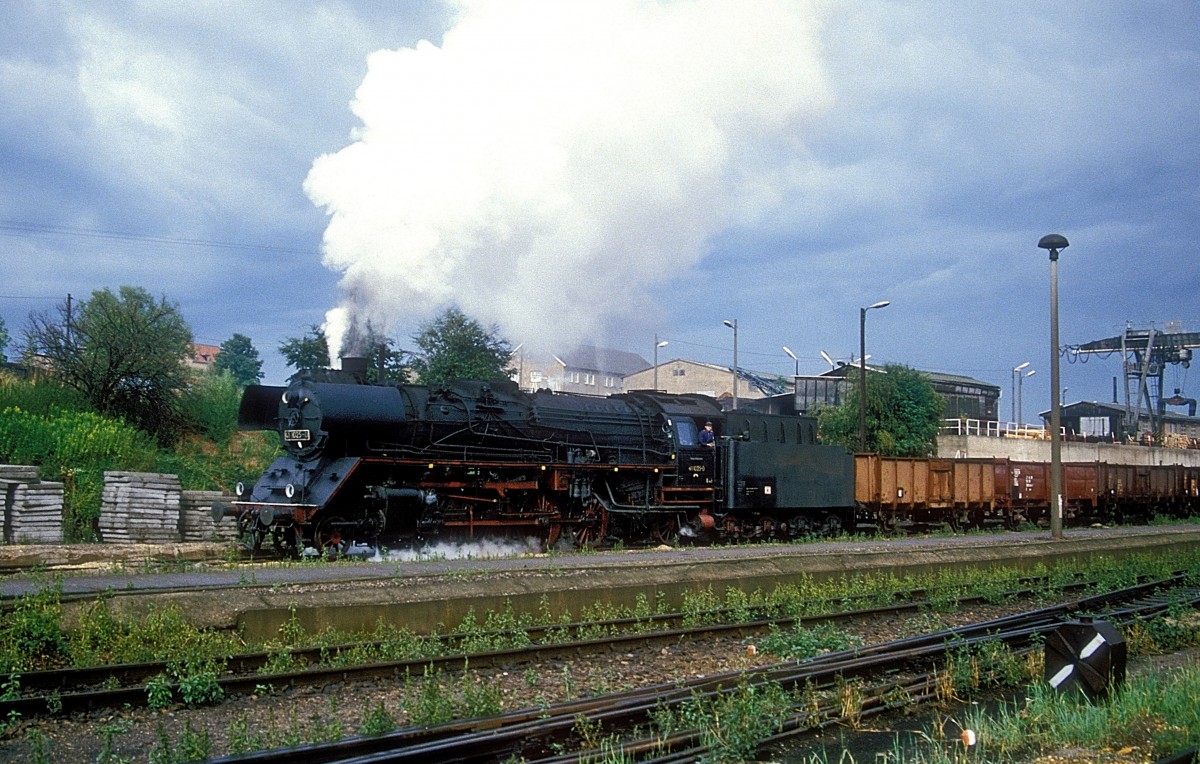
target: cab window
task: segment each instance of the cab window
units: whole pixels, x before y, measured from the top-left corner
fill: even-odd
[[[674,421],[676,439],[679,447],[694,447],[698,445],[698,432],[695,422],[689,419],[682,419]]]

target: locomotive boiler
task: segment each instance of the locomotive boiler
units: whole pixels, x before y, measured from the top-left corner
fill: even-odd
[[[545,546],[587,547],[615,538],[631,544],[671,542],[684,535],[729,540],[785,538],[842,530],[854,524],[854,460],[843,448],[818,444],[814,417],[723,411],[711,396],[640,391],[600,397],[518,389],[516,383],[468,381],[431,385],[375,385],[301,377],[286,386],[251,386],[245,391],[239,412],[239,427],[277,431],[284,451],[253,486],[238,486],[236,502],[214,508],[214,517],[233,517],[256,548],[268,539],[282,553],[295,555],[307,547],[337,553],[356,541],[373,546],[426,543],[442,537],[516,536],[535,539]],[[701,442],[700,430],[711,421],[717,437],[712,446]]]

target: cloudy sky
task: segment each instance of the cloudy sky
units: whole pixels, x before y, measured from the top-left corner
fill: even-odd
[[[218,345],[236,332],[249,336],[263,355],[268,383],[287,377],[277,346],[321,323],[337,338],[352,321],[371,321],[407,346],[418,325],[451,304],[529,348],[561,349],[582,340],[652,357],[655,335],[671,343],[659,355],[730,364],[734,335],[721,321],[737,319],[741,366],[786,375],[796,366],[782,348],[795,350],[803,374],[858,353],[859,308],[887,299],[891,306],[867,314],[868,351],[875,360],[974,377],[1003,387],[1002,414],[1010,412],[1011,368],[1027,360],[1036,374],[1024,383],[1025,417],[1049,404],[1049,260],[1036,242],[1050,232],[1070,239],[1059,265],[1061,341],[1068,346],[1117,335],[1125,325],[1200,331],[1200,119],[1200,4],[1194,2],[810,2],[803,0],[505,0],[375,2],[11,0],[0,35],[0,314],[18,346],[29,314],[129,283],[177,302],[199,341]],[[1067,400],[1109,400],[1122,365],[1116,356],[1062,365]],[[1165,384],[1197,398],[1199,380],[1172,366]]]

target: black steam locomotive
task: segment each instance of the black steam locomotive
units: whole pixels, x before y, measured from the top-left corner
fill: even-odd
[[[244,394],[238,416],[241,428],[277,430],[285,450],[253,487],[238,486],[236,502],[214,508],[214,518],[232,516],[257,549],[268,537],[279,552],[294,555],[308,547],[337,554],[351,544],[418,544],[442,538],[505,535],[537,539],[544,545],[592,546],[614,538],[630,544],[669,542],[688,535],[721,540],[781,539],[843,530],[854,522],[854,459],[841,448],[817,444],[815,418],[723,411],[713,397],[641,391],[601,398],[548,391],[523,392],[512,382],[463,381],[441,385],[376,385],[309,379],[299,378],[287,387],[251,386]],[[700,436],[706,422],[713,423],[716,439],[710,446]]]

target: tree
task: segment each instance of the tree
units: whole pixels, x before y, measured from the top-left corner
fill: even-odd
[[[305,336],[288,338],[279,346],[279,350],[286,360],[289,366],[299,371],[319,369],[324,369],[330,367],[330,356],[328,342],[323,329],[319,325],[313,324]]]
[[[10,339],[5,323],[2,317],[0,317],[0,364],[6,361],[5,351]]]
[[[419,350],[415,353],[410,366],[422,383],[429,384],[465,379],[503,381],[511,376],[510,362],[512,352],[508,341],[498,336],[498,328],[494,325],[487,330],[456,307],[450,307],[432,321],[421,325],[421,332],[412,338]]]
[[[924,374],[903,365],[886,365],[881,373],[870,371],[866,412],[866,442],[864,450],[868,452],[876,451],[884,456],[926,456],[936,452],[936,438],[945,401],[937,394]],[[821,408],[818,412],[820,436],[825,442],[843,445],[852,451],[859,451],[859,418],[860,386],[856,375],[852,380],[846,399],[841,406]]]
[[[171,443],[182,430],[183,420],[179,410],[180,393],[188,387],[192,374],[185,362],[190,355],[192,332],[176,306],[162,297],[157,301],[143,288],[122,285],[116,295],[107,289],[95,291],[69,315],[66,302],[58,307],[58,322],[45,313],[31,313],[26,336],[27,353],[44,359],[49,375],[82,393],[99,413],[122,418],[165,443]]]
[[[217,374],[228,373],[241,388],[260,382],[262,378],[262,362],[259,357],[259,353],[247,336],[236,333],[222,344],[211,369]]]

